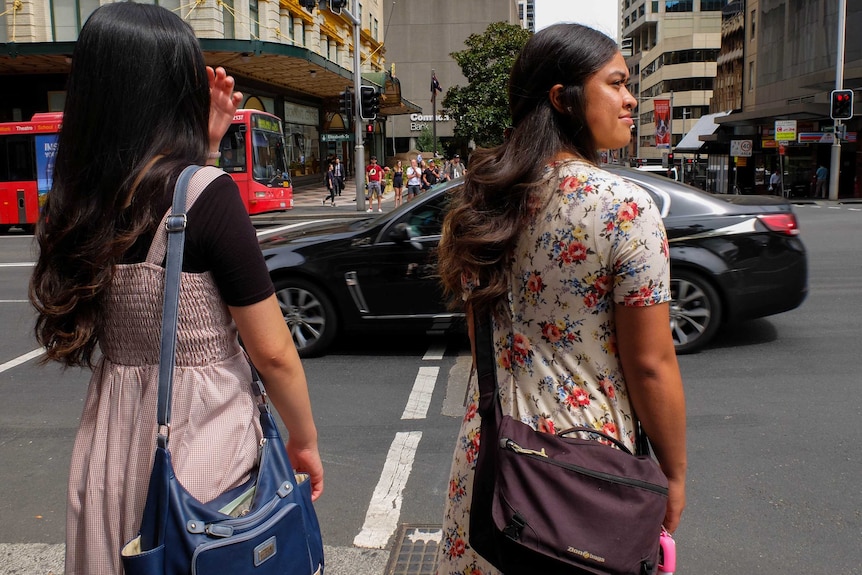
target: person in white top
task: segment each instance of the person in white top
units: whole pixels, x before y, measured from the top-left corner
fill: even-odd
[[[406,171],[407,184],[408,192],[406,201],[410,201],[414,197],[418,196],[421,188],[421,179],[422,173],[417,164],[417,160],[413,159],[410,166]]]

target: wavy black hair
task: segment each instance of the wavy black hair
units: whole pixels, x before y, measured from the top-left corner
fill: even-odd
[[[508,291],[507,273],[514,247],[522,226],[529,192],[539,184],[545,165],[561,152],[567,152],[595,164],[598,154],[594,137],[586,119],[585,87],[587,80],[607,64],[619,51],[615,42],[605,34],[579,24],[558,24],[544,29],[530,38],[523,48],[512,68],[508,88],[512,124],[503,143],[498,147],[475,151],[470,157],[470,167],[461,192],[456,196],[445,220],[438,255],[439,272],[446,291],[455,307],[459,306],[463,277],[469,277],[478,283],[468,300],[475,313],[499,312]],[[550,89],[558,84],[564,86],[558,101],[564,111],[557,110],[550,102]]]
[[[192,28],[170,11],[155,5],[120,2],[99,6],[85,23],[74,49],[52,186],[35,230],[40,253],[30,284],[30,299],[38,313],[35,329],[37,340],[47,348],[46,358],[71,366],[92,366],[92,356],[102,328],[102,309],[117,263],[141,234],[154,228],[162,214],[156,213],[178,172],[187,165],[205,163],[207,155],[210,94],[204,58]]]

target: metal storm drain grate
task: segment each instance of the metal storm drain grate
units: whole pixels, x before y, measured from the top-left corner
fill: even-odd
[[[402,524],[396,535],[396,540],[386,570],[386,575],[434,575],[436,567],[436,557],[442,534],[441,525],[430,525]]]

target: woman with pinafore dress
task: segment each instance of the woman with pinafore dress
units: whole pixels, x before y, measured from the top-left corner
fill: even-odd
[[[86,575],[121,574],[120,547],[135,536],[140,526],[155,448],[160,328],[164,294],[165,232],[160,222],[169,209],[176,180],[183,168],[218,158],[218,146],[242,97],[223,69],[206,68],[195,34],[179,17],[159,6],[124,2],[100,6],[84,25],[74,50],[52,188],[36,231],[40,252],[31,282],[30,298],[37,311],[36,336],[46,348],[46,358],[67,366],[94,367],[73,451],[69,480],[65,573]],[[282,316],[251,224],[232,178],[212,166],[199,171],[189,185],[172,407],[171,452],[178,479],[195,498],[205,502],[246,481],[256,464],[261,436],[248,361],[238,342],[238,334],[265,383],[270,398],[289,430],[287,451],[295,470],[310,473],[313,499],[323,492],[323,472],[303,369]]]

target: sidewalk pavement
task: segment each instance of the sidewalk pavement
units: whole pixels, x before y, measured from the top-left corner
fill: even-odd
[[[356,218],[377,215],[377,201],[365,201],[365,210],[357,210],[356,189],[354,178],[345,181],[345,187],[341,196],[337,196],[335,200],[335,207],[330,206],[328,199],[328,191],[323,183],[301,185],[293,189],[294,207],[289,211],[252,216],[252,220],[257,223],[268,218],[278,220],[329,217]],[[394,207],[394,192],[384,193],[381,203],[382,212],[390,212]],[[367,208],[372,208],[373,212],[367,213]]]

